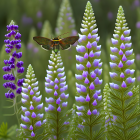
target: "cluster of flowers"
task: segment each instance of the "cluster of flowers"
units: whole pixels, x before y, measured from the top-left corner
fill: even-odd
[[[110,57],[112,61],[111,63],[110,61],[110,66],[115,72],[110,72],[110,77],[115,80],[121,82],[121,85],[120,85],[116,83],[110,83],[110,87],[116,90],[121,90],[119,89],[125,90],[131,86],[135,81],[135,78],[131,78],[135,71],[134,69],[130,69],[130,66],[134,63],[134,59],[132,59],[133,53],[133,49],[131,49],[132,44],[131,41],[131,36],[129,36],[131,30],[126,27],[127,25],[124,15],[122,7],[120,6],[118,11],[116,27],[115,26],[116,30],[114,30],[115,34],[113,34],[114,38],[111,39],[113,47],[110,47],[111,52]],[[130,96],[134,95],[133,94],[132,91],[129,91],[128,94]],[[119,72],[116,73],[116,71],[117,71]]]
[[[43,114],[38,113],[42,108],[43,107],[43,103],[38,104],[41,101],[42,95],[40,95],[40,91],[38,91],[38,82],[36,77],[35,79],[35,75],[33,69],[31,65],[29,65],[28,68],[26,76],[25,83],[23,83],[22,91],[21,96],[22,94],[22,98],[21,100],[24,105],[25,106],[21,106],[21,108],[24,113],[24,115],[21,114],[21,118],[24,123],[21,123],[20,126],[29,132],[30,132],[31,137],[35,137],[35,131],[41,127],[46,121],[46,120],[41,121],[43,118],[44,114],[42,113]]]
[[[84,29],[81,29],[82,34],[83,35],[79,34],[80,37],[78,41],[80,44],[79,46],[78,44],[76,48],[77,52],[81,55],[76,55],[76,59],[78,63],[77,62],[76,67],[80,74],[77,74],[75,75],[76,79],[82,81],[83,84],[80,84],[76,83],[76,88],[78,93],[80,93],[80,96],[77,97],[77,95],[75,98],[77,102],[86,102],[90,104],[91,105],[87,112],[88,115],[94,114],[95,116],[97,113],[97,108],[96,110],[97,103],[97,99],[99,102],[102,98],[101,94],[100,96],[101,90],[96,88],[102,84],[102,78],[100,81],[99,78],[100,74],[101,76],[102,70],[101,68],[102,64],[100,57],[101,51],[100,52],[101,45],[98,46],[97,44],[100,38],[97,33],[98,32],[98,28],[94,28],[96,27],[94,14],[93,15],[92,7],[89,6],[88,3],[85,12],[85,16],[83,21],[83,24],[81,24]],[[83,111],[86,110],[84,106],[77,106],[78,111],[81,111],[76,113],[79,114],[77,115],[81,116]]]
[[[67,106],[67,102],[62,102],[70,96],[69,95],[68,93],[67,96],[64,92],[66,89],[67,91],[68,86],[66,84],[66,78],[65,74],[62,60],[60,54],[60,52],[58,52],[56,56],[54,52],[52,52],[51,56],[51,60],[49,60],[49,63],[48,68],[51,70],[47,70],[47,77],[45,77],[46,81],[45,84],[46,88],[45,86],[46,93],[50,93],[51,94],[52,92],[52,96],[48,98],[46,96],[46,99],[45,99],[47,103],[49,103],[48,107],[45,107],[45,111],[48,112],[49,110],[53,110],[56,108],[51,104],[55,104],[53,103],[56,99],[57,111],[59,112],[61,111],[61,107],[65,107]],[[55,96],[54,97],[54,98],[51,97]],[[62,103],[62,106],[61,104]]]
[[[13,99],[15,97],[15,93],[20,94],[21,94],[22,90],[21,86],[24,81],[24,79],[18,79],[18,72],[19,74],[24,72],[23,61],[18,61],[18,59],[22,57],[22,52],[17,52],[21,47],[21,43],[20,37],[21,39],[21,35],[18,31],[18,25],[14,25],[13,21],[9,24],[11,25],[7,25],[7,30],[9,33],[4,36],[11,39],[5,39],[4,42],[6,47],[5,49],[6,53],[10,55],[10,56],[9,60],[4,60],[5,67],[4,65],[3,70],[8,73],[3,75],[4,80],[5,80],[9,81],[3,84],[4,87],[9,89],[10,90],[6,93],[5,94],[6,97],[9,98]]]

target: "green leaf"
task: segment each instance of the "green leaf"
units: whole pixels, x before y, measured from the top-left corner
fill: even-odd
[[[16,133],[17,125],[15,125],[11,126],[8,130],[8,124],[3,122],[0,127],[0,139],[14,140],[16,136]]]

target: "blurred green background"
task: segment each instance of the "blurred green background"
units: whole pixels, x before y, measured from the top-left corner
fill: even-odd
[[[46,70],[48,67],[48,63],[50,52],[47,52],[41,49],[39,45],[35,43],[32,39],[33,36],[42,36],[50,38],[54,37],[58,35],[57,31],[56,33],[57,28],[61,28],[60,25],[61,20],[60,19],[63,6],[61,6],[64,0],[0,0],[0,68],[0,125],[3,121],[8,123],[9,126],[14,125],[17,121],[15,116],[5,117],[4,114],[8,114],[13,113],[13,109],[6,109],[2,107],[7,106],[11,104],[6,101],[5,93],[7,90],[3,86],[4,81],[2,77],[4,73],[2,70],[3,62],[4,59],[9,59],[5,52],[4,44],[5,34],[7,34],[6,27],[13,19],[15,24],[19,25],[19,32],[21,33],[22,47],[23,56],[22,59],[24,61],[25,73],[19,78],[25,77],[26,69],[29,64],[32,64],[37,78],[39,82],[39,88],[43,96],[42,100],[44,101],[46,95],[45,90],[44,81],[45,83]],[[100,37],[100,41],[98,45],[102,44],[102,60],[104,64],[103,67],[107,73],[108,70],[109,56],[110,38],[113,37],[115,22],[119,5],[123,6],[128,26],[131,30],[132,42],[134,50],[136,57],[136,67],[139,71],[140,67],[139,65],[140,59],[140,1],[138,0],[90,0],[95,14],[95,18],[97,22],[98,32]],[[75,84],[75,80],[74,76],[76,72],[75,68],[76,64],[75,57],[76,52],[75,50],[75,46],[73,46],[72,51],[61,51],[62,59],[64,63],[65,71],[67,77],[68,91],[67,91],[70,95],[68,108],[71,108],[74,101],[74,97],[76,93]],[[69,0],[72,16],[75,22],[74,23],[73,29],[80,33],[81,24],[83,17],[87,0]],[[60,33],[72,32],[68,25],[65,28],[63,27]],[[109,80],[108,74],[104,73],[102,77],[107,83]],[[71,33],[63,35],[62,34],[62,38],[71,35]],[[138,77],[138,81],[140,80],[139,75],[140,72],[138,71],[136,76]],[[69,56],[66,55],[70,52]]]

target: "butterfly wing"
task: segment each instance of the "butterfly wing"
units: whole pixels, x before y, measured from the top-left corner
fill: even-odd
[[[62,50],[66,50],[70,48],[72,44],[73,45],[79,38],[79,36],[71,36],[60,40],[59,43],[61,47]]]
[[[53,47],[53,43],[54,45],[53,41],[47,38],[38,36],[37,37],[33,37],[33,41],[34,40],[40,45],[41,45],[42,48],[46,50],[51,50]]]

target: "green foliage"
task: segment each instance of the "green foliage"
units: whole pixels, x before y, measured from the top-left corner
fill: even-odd
[[[46,63],[45,58],[47,55],[45,53],[47,52],[43,50],[40,45],[36,43],[33,39],[34,36],[37,36],[37,33],[35,28],[33,28],[30,30],[29,41],[27,46],[28,50],[28,64],[32,64],[32,65],[36,71],[38,68],[43,70],[44,69],[44,72],[40,71],[37,72],[36,76],[40,78],[37,80],[44,80],[45,75],[45,71],[44,67],[45,67],[46,64],[45,65],[42,63]],[[32,59],[33,58],[35,59]]]
[[[5,140],[15,140],[16,134],[17,125],[15,125],[11,126],[8,130],[8,124],[3,122],[0,127],[0,139]]]
[[[78,122],[82,122],[81,118],[76,114],[77,109],[75,104],[73,104],[73,108],[71,109],[72,113],[72,118],[71,118],[69,131],[67,137],[68,140],[72,140],[70,139],[74,140],[78,140],[78,138],[76,134],[77,132],[76,133],[77,130]]]
[[[43,25],[41,32],[41,36],[43,37],[50,38],[52,39],[54,36],[52,33],[52,28],[48,20],[46,20]]]
[[[103,123],[105,127],[105,131],[106,137],[108,140],[110,140],[109,133],[110,129],[112,129],[112,125],[114,125],[115,120],[113,120],[113,116],[111,111],[110,102],[110,91],[111,91],[108,84],[105,84],[105,86],[103,90],[103,98],[104,110],[104,114],[105,118],[104,119],[104,123]]]
[[[70,94],[68,108],[71,108],[74,102],[75,102],[75,98],[74,100],[76,93],[76,89],[75,84],[76,80],[71,70],[70,69],[67,73],[67,77],[66,81],[67,79],[68,89],[68,93]]]
[[[116,121],[116,125],[113,125],[111,130],[109,132],[111,138],[115,140],[121,139],[126,140],[131,140],[135,139],[136,140],[140,139],[140,126],[139,128],[137,127],[140,123],[140,121],[136,119],[136,118],[140,116],[139,99],[139,86],[135,87],[135,85],[131,91],[133,92],[133,97],[128,96],[125,91],[125,93],[121,98],[119,94],[123,95],[122,94],[122,93],[117,94],[113,91],[111,90],[110,94],[111,96],[111,106],[112,114],[116,115],[117,117]],[[119,102],[122,102],[122,104],[119,104]]]
[[[109,68],[108,64],[104,63],[106,64],[103,64],[103,76],[104,82],[103,80],[105,86],[106,83],[109,83],[109,78],[110,80],[109,75]]]

